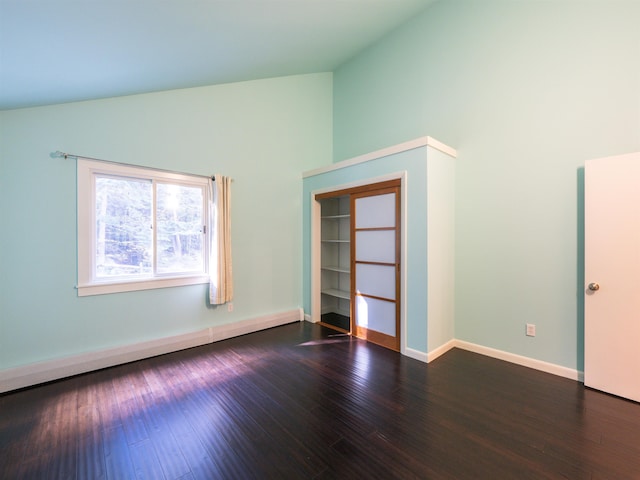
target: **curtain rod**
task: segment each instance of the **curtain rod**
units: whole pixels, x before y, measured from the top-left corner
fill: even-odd
[[[60,151],[56,151],[51,154],[52,158],[76,159],[82,158],[82,159],[100,162],[118,165],[129,166],[139,168],[146,169],[168,173],[183,175],[187,175],[205,178],[215,180],[214,175],[208,175],[194,174],[182,172],[171,170],[132,164],[127,163],[108,160],[101,159],[79,155],[72,154],[65,152]]]

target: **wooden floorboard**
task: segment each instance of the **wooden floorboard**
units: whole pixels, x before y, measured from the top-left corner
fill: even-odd
[[[520,479],[640,479],[640,405],[587,388],[577,382],[454,348],[429,365],[320,326],[301,322],[175,353],[70,378],[0,396],[0,479],[123,479],[127,478],[174,479]]]

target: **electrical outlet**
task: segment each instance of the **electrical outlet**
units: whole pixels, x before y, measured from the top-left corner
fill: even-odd
[[[526,335],[528,336],[535,337],[536,335],[536,325],[534,324],[526,324]]]
[[[233,312],[234,307],[233,304],[234,303],[228,303],[228,312]]]

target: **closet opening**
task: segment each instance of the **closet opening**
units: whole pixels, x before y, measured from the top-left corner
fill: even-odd
[[[317,278],[319,285],[319,323],[342,333],[346,333],[400,352],[401,270],[401,179],[394,179],[315,195],[316,207],[319,211],[318,240],[320,254]]]
[[[321,225],[321,291],[321,301],[320,324],[334,329],[344,333],[351,333],[351,325],[350,320],[352,315],[351,306],[351,245],[350,198],[348,194],[316,198],[320,204],[321,213],[320,217]]]

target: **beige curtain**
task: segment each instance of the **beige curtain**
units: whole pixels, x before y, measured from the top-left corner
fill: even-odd
[[[210,279],[209,298],[212,305],[223,304],[232,300],[233,296],[232,269],[231,246],[230,216],[231,198],[230,192],[231,178],[219,175],[215,175],[210,183],[209,213],[211,230],[210,235]]]

